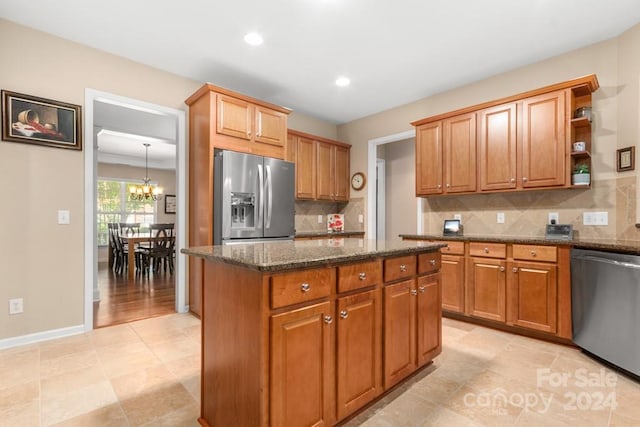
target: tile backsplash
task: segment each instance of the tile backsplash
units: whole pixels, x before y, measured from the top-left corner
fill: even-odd
[[[579,190],[547,190],[512,193],[501,193],[427,198],[425,202],[424,229],[427,234],[441,233],[444,219],[452,219],[456,213],[461,215],[465,234],[474,235],[501,234],[515,236],[544,236],[549,212],[559,213],[559,223],[572,225],[578,238],[596,238],[640,240],[640,231],[635,227],[636,215],[636,177],[633,177],[593,181],[591,189]],[[583,226],[583,212],[608,212],[608,226]],[[496,219],[499,212],[505,213],[505,222],[499,225]]]
[[[364,231],[364,224],[358,223],[358,215],[364,215],[364,198],[354,198],[346,203],[339,203],[308,201],[296,201],[295,206],[295,227],[297,232],[319,232],[327,230],[327,214],[338,213],[344,214],[345,231]],[[318,224],[318,215],[322,215],[322,222]]]

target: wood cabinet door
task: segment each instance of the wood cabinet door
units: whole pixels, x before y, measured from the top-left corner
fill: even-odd
[[[386,390],[397,383],[415,370],[417,366],[416,361],[416,297],[415,280],[411,279],[392,285],[385,286],[384,291],[384,370],[384,386]]]
[[[319,200],[333,200],[335,191],[335,170],[334,145],[325,142],[317,141],[316,144],[316,169],[317,173],[316,184],[316,198]]]
[[[263,107],[256,105],[255,108],[255,119],[256,127],[255,142],[264,143],[284,147],[287,135],[286,121],[287,117],[286,114]]]
[[[508,280],[508,301],[509,323],[515,325],[546,332],[555,333],[557,329],[557,266],[552,264],[516,262],[509,265]]]
[[[565,184],[566,151],[565,110],[565,91],[557,91],[551,93],[529,98],[523,100],[522,162],[522,184],[524,188],[557,186]]]
[[[442,306],[440,274],[431,274],[433,275],[423,276],[418,278],[417,311],[417,362],[418,366],[422,366],[433,360],[434,357],[441,353],[442,346],[441,331],[441,304]]]
[[[271,317],[271,348],[270,425],[276,427],[309,426],[325,426],[332,425],[333,380],[335,373],[333,369],[333,351],[331,338],[333,329],[333,310],[331,302],[325,302]]]
[[[515,103],[511,103],[479,111],[479,164],[480,190],[488,190],[511,189],[516,188],[517,184],[517,108]]]
[[[217,133],[247,140],[251,140],[252,122],[252,112],[253,106],[248,102],[224,95],[217,94],[217,112],[216,131]]]
[[[441,276],[442,298],[442,309],[445,310],[460,313],[464,313],[464,302],[465,298],[464,291],[464,256],[442,255],[441,262]]]
[[[442,122],[439,121],[418,126],[416,130],[416,195],[420,196],[443,193],[443,152],[442,129]]]
[[[315,199],[316,195],[316,142],[310,139],[298,136],[297,140],[295,154],[296,158],[295,162],[296,166],[295,170],[296,182],[296,199]]]
[[[444,143],[444,167],[445,185],[444,192],[449,193],[472,192],[476,190],[476,113],[470,113],[448,119],[443,121]]]
[[[371,401],[382,392],[381,359],[382,355],[381,344],[381,302],[378,289],[337,299],[337,307],[336,325],[337,331],[337,418],[342,419]]]
[[[506,297],[505,268],[506,262],[502,260],[482,258],[470,258],[467,304],[468,302],[467,314],[473,316],[501,322],[506,322]]]
[[[335,194],[334,199],[337,201],[348,201],[350,197],[350,149],[348,148],[336,145],[334,148],[335,152]]]

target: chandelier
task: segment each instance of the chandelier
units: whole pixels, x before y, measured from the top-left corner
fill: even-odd
[[[153,200],[155,201],[160,199],[162,192],[162,188],[157,186],[153,186],[150,184],[150,180],[148,176],[148,149],[150,145],[149,143],[144,143],[145,149],[145,177],[143,180],[143,184],[141,185],[130,186],[129,189],[130,194],[129,195],[130,200],[139,201]]]

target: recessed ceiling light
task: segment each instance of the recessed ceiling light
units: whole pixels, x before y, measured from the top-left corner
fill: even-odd
[[[263,37],[259,34],[255,32],[251,32],[247,34],[244,37],[245,42],[253,46],[257,46],[262,44],[264,40],[263,41]]]
[[[336,79],[335,84],[340,87],[345,87],[350,85],[350,79],[346,77],[340,77]]]

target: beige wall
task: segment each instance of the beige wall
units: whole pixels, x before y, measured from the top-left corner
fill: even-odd
[[[385,162],[385,232],[387,240],[400,240],[399,234],[415,234],[417,230],[417,220],[416,216],[418,200],[415,196],[415,139],[395,142],[383,145]]]
[[[4,201],[0,214],[0,223],[11,225],[4,227],[0,255],[0,309],[0,340],[13,337],[83,324],[84,266],[84,151],[74,151],[0,141],[0,180]],[[0,54],[4,59],[0,71],[0,87],[7,90],[84,105],[85,87],[187,111],[184,102],[202,83],[175,75],[0,19]],[[335,126],[294,113],[291,118],[300,130],[335,137]],[[6,308],[8,298],[24,297],[24,314],[9,316]],[[57,225],[57,209],[70,209],[71,224]],[[215,75],[211,79],[215,85]]]
[[[593,96],[594,125],[593,138],[593,189],[588,191],[546,191],[517,194],[466,196],[447,198],[428,198],[425,204],[424,226],[425,232],[434,233],[440,232],[443,217],[452,217],[454,213],[462,213],[466,233],[475,234],[511,231],[518,234],[543,235],[547,211],[560,212],[560,221],[573,223],[585,237],[621,237],[635,239],[640,238],[633,225],[636,207],[636,172],[617,173],[615,167],[615,152],[617,148],[636,144],[638,133],[638,82],[640,74],[640,60],[635,53],[640,49],[640,24],[619,37],[603,42],[462,87],[428,97],[406,105],[339,126],[338,137],[352,145],[351,171],[367,171],[367,140],[411,130],[410,121],[492,100],[593,73],[597,75],[601,87]],[[609,215],[609,227],[581,226],[581,213],[585,210],[607,211]],[[496,227],[495,210],[506,212],[507,222],[503,227]],[[366,191],[352,192],[352,196],[366,197]],[[521,222],[528,217],[533,225]],[[537,211],[534,217],[529,216],[530,211]],[[464,222],[465,215],[474,218]]]

